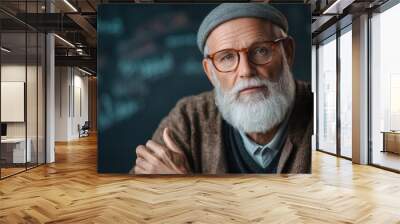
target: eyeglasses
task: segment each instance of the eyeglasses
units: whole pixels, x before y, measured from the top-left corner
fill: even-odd
[[[273,52],[275,48],[279,42],[284,40],[287,38],[279,38],[272,41],[267,41],[259,42],[254,44],[248,48],[243,48],[239,50],[235,49],[227,49],[221,50],[210,55],[208,55],[205,57],[211,59],[214,66],[218,71],[226,73],[228,72],[232,72],[236,70],[239,64],[240,60],[240,56],[239,52],[246,52],[248,58],[250,62],[256,65],[264,65],[270,62],[273,56]]]

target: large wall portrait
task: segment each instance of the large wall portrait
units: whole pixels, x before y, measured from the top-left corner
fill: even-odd
[[[309,6],[304,4],[224,3],[220,4],[105,4],[99,6],[97,26],[98,34],[98,173],[158,174],[190,174],[285,173],[311,173],[311,136],[313,132],[313,100],[311,89],[311,11]]]

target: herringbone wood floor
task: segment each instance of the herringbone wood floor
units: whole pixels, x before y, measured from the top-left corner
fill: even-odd
[[[169,177],[160,178],[144,177],[135,177],[123,175],[100,175],[96,173],[96,137],[89,137],[79,141],[56,145],[56,163],[40,167],[4,180],[0,181],[0,223],[173,223],[374,223],[400,223],[400,175],[368,166],[352,165],[351,162],[318,152],[313,153],[313,175],[271,176],[190,177],[185,178]]]

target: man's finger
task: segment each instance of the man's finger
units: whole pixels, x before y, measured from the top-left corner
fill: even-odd
[[[180,151],[174,151],[174,150],[169,148],[166,146],[161,145],[151,140],[150,140],[146,143],[146,147],[149,149],[151,149],[154,156],[158,157],[159,161],[160,160],[166,165],[174,168],[177,169],[176,163],[175,163],[177,158],[174,159],[174,158],[171,152],[174,152],[180,155],[186,156],[178,149]]]
[[[137,147],[136,151],[137,157],[139,157],[146,161],[150,163],[154,163],[154,164],[159,162],[159,159],[152,154],[147,147],[141,145]]]
[[[141,157],[137,157],[136,160],[134,169],[134,173],[136,174],[140,174],[145,172],[145,168],[144,170],[143,166],[146,162]]]
[[[136,165],[134,169],[134,174],[149,174],[151,173],[143,168],[144,167],[138,166]]]
[[[135,162],[135,166],[139,166],[143,167],[143,165],[145,162],[145,160],[143,158],[139,157],[138,156]]]
[[[167,159],[171,159],[170,156],[171,156],[169,152],[168,148],[164,147],[166,146],[161,145],[154,141],[150,140],[146,143],[146,147],[151,150],[153,154],[161,160],[164,161]]]
[[[136,154],[137,158],[141,157],[142,155],[143,154],[139,151],[143,150],[147,150],[147,149],[144,145],[140,145],[136,147]]]
[[[181,154],[183,154],[183,152],[176,144],[172,139],[170,136],[170,132],[168,128],[165,128],[163,132],[163,139],[167,147],[176,153]]]
[[[142,174],[154,174],[158,172],[155,168],[162,164],[161,163],[159,160],[155,160],[150,162],[146,160],[141,157],[138,157],[136,161],[137,170]]]

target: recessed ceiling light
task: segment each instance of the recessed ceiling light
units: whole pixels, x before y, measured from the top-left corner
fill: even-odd
[[[53,35],[65,43],[73,48],[75,48],[75,45],[74,45],[65,39],[60,36],[56,34]]]
[[[78,12],[78,10],[69,2],[67,1],[69,0],[63,0],[65,4],[67,4],[74,12]]]
[[[356,0],[337,0],[333,2],[328,8],[324,10],[322,14],[326,15],[327,14],[341,14],[343,13],[343,9],[345,8],[354,2]]]
[[[1,51],[3,51],[7,53],[10,53],[12,51],[6,48],[2,47],[1,46]]]
[[[78,67],[78,71],[79,70],[84,73],[90,76],[92,76],[92,74],[87,71],[82,69]]]

